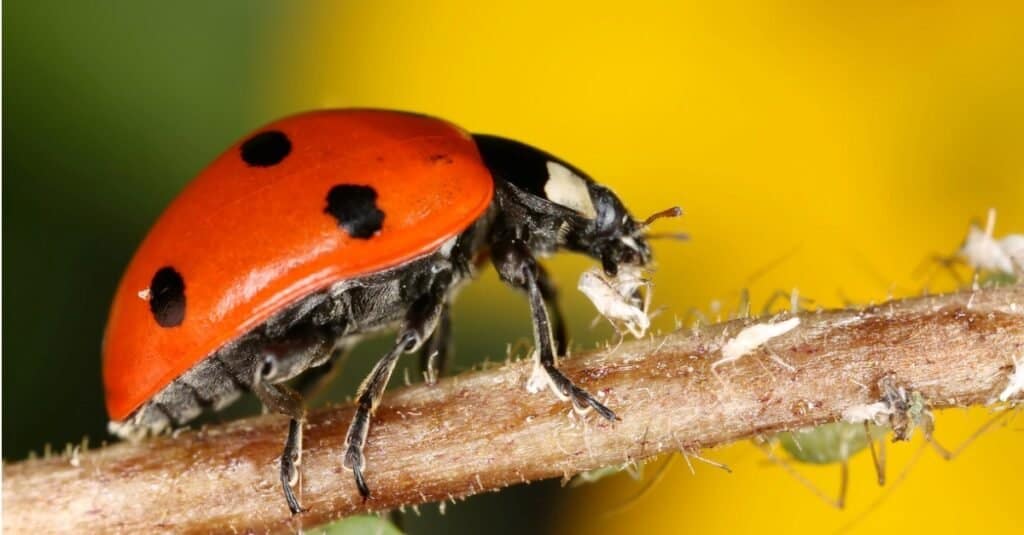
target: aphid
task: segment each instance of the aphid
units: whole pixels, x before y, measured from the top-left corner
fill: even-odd
[[[1014,369],[1008,381],[1007,385],[1000,393],[997,397],[998,401],[1005,403],[1017,396],[1024,390],[1024,355],[1020,359],[1014,358]]]
[[[970,226],[966,239],[958,253],[972,268],[999,274],[1017,277],[1024,273],[1024,234],[1009,234],[1000,239],[994,239],[994,230],[996,218],[996,209],[989,209],[986,225],[984,231],[974,224]]]
[[[574,488],[589,484],[595,483],[614,475],[625,472],[632,480],[640,480],[643,476],[643,465],[633,462],[629,462],[619,465],[612,465],[579,473],[569,479],[566,483],[570,488]]]
[[[887,433],[886,429],[875,425],[864,423],[832,422],[809,429],[779,433],[771,439],[757,442],[763,449],[770,459],[827,503],[838,509],[844,509],[849,478],[849,467],[848,462],[851,457],[867,448],[872,441],[881,439]],[[838,464],[840,468],[840,479],[838,495],[832,498],[808,480],[786,461],[777,457],[772,450],[771,443],[777,443],[791,459],[799,463],[818,465]],[[875,468],[880,484],[884,481],[884,453],[876,458]]]
[[[745,328],[723,344],[721,351],[722,357],[714,362],[711,366],[713,372],[721,365],[735,361],[751,353],[771,340],[788,332],[800,325],[800,318],[795,316],[782,321],[771,323],[756,323]],[[785,368],[792,370],[791,366],[776,355],[771,354],[771,358]]]
[[[881,401],[843,411],[843,420],[803,430],[780,433],[771,438],[755,441],[765,451],[769,458],[825,502],[838,509],[845,507],[849,476],[849,459],[866,449],[870,449],[879,486],[886,483],[885,437],[891,433],[893,442],[910,440],[915,429],[920,429],[925,442],[945,460],[952,460],[1008,413],[998,413],[975,431],[955,449],[949,451],[934,438],[934,416],[920,392],[907,390],[897,384],[893,376],[885,376],[878,383]],[[828,495],[804,477],[789,463],[775,455],[771,448],[778,443],[791,459],[799,463],[818,465],[838,464],[840,469],[839,493],[834,498]],[[902,480],[909,471],[909,464],[896,481]]]
[[[1014,284],[1024,276],[1024,234],[1009,234],[1000,239],[994,238],[994,230],[996,219],[996,211],[993,207],[988,213],[984,230],[972,222],[963,243],[954,256],[933,256],[933,262],[946,269],[962,286],[962,280],[954,268],[955,264],[965,264],[975,271],[976,281],[983,285],[999,285]]]
[[[339,461],[350,471],[364,500],[370,496],[363,453],[373,415],[400,355],[420,351],[423,371],[431,381],[443,370],[450,341],[450,303],[457,290],[471,280],[488,255],[503,282],[527,295],[531,306],[537,370],[557,394],[580,411],[595,410],[601,417],[614,421],[614,413],[557,369],[557,358],[566,351],[566,334],[554,286],[537,258],[565,250],[583,253],[599,261],[607,278],[652,261],[646,222],[635,220],[615,194],[569,163],[530,145],[491,135],[471,134],[443,120],[410,113],[376,110],[330,110],[300,114],[265,126],[233,146],[206,168],[165,211],[142,243],[123,276],[113,302],[103,342],[103,377],[111,429],[125,437],[189,422],[205,408],[218,409],[234,401],[242,391],[253,391],[267,408],[291,417],[278,474],[288,506],[294,514],[302,510],[293,490],[299,476],[305,393],[361,335],[388,328],[399,330],[392,348],[381,358],[356,394],[356,408]]]
[[[651,283],[638,268],[630,267],[626,269],[620,269],[616,277],[610,277],[597,269],[586,270],[581,276],[578,283],[578,289],[588,297],[601,315],[610,323],[621,338],[627,332],[638,338],[642,338],[650,326],[649,312],[652,288]]]

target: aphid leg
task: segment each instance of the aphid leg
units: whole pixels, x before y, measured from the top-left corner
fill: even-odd
[[[690,464],[689,458],[692,457],[708,465],[722,470],[730,474],[732,473],[732,469],[728,465],[702,456],[692,450],[687,450],[681,449],[680,454],[687,460],[687,464]],[[691,465],[690,469],[693,474],[694,471]]]
[[[409,309],[394,346],[385,356],[380,359],[359,387],[356,397],[356,410],[346,436],[343,466],[353,471],[357,487],[364,500],[370,498],[370,490],[366,483],[364,475],[365,461],[363,451],[367,438],[372,417],[381,399],[399,358],[404,353],[415,352],[433,332],[438,323],[444,307],[444,297],[451,278],[442,274],[434,283],[430,293],[417,300]]]
[[[293,491],[293,486],[297,484],[299,476],[298,467],[301,463],[302,441],[302,429],[305,418],[305,409],[302,399],[299,394],[282,384],[271,384],[263,382],[257,382],[253,387],[253,391],[265,406],[273,411],[285,414],[291,417],[288,433],[280,462],[280,478],[286,501],[293,515],[306,511],[301,506]]]
[[[439,377],[443,375],[452,356],[451,316],[451,309],[450,304],[446,302],[443,306],[437,326],[433,334],[423,346],[420,351],[421,372],[427,384],[431,385],[436,384]]]
[[[557,368],[555,346],[550,318],[539,283],[539,266],[525,243],[515,237],[495,243],[492,249],[492,259],[500,277],[506,284],[525,291],[528,295],[533,319],[536,365],[545,374],[549,384],[559,397],[572,400],[575,410],[583,412],[592,407],[603,417],[609,420],[615,420],[615,414],[585,391],[577,386]]]
[[[666,459],[656,470],[653,476],[638,489],[634,494],[618,505],[604,512],[604,516],[613,516],[625,512],[641,501],[648,493],[651,489],[658,485],[668,473],[671,466],[677,457],[674,453],[668,453]]]
[[[765,316],[771,315],[776,304],[780,299],[789,305],[788,310],[791,314],[796,314],[802,311],[805,305],[813,305],[814,301],[805,297],[801,296],[797,288],[793,288],[791,291],[775,290],[762,307],[761,314]]]
[[[751,317],[751,303],[750,292],[748,288],[741,288],[735,318],[742,319],[747,319]]]
[[[914,269],[913,274],[914,277],[924,279],[923,287],[927,288],[931,286],[940,272],[948,274],[954,281],[959,289],[964,287],[966,283],[956,268],[966,264],[963,260],[955,255],[942,255],[933,253],[930,257],[923,260],[919,266]]]
[[[840,463],[840,487],[835,504],[838,509],[845,509],[845,501],[848,493],[849,471],[849,462],[845,460]]]
[[[829,496],[812,482],[805,477],[787,461],[776,456],[769,441],[756,441],[756,444],[761,447],[765,454],[772,463],[780,467],[798,482],[809,490],[816,496],[824,502],[837,509],[844,509],[848,485],[849,470],[847,461],[842,461],[840,465],[840,486],[838,496],[834,498]]]
[[[928,425],[924,427],[924,437],[926,441],[939,456],[948,461],[954,459],[964,452],[971,444],[987,432],[998,423],[1010,415],[1014,411],[1006,410],[998,413],[990,418],[973,432],[962,442],[956,447],[952,449],[948,449],[943,446],[934,438],[933,433],[934,430],[932,425]]]
[[[537,282],[541,295],[550,315],[552,324],[552,333],[554,338],[556,355],[566,355],[568,348],[568,338],[566,326],[558,299],[557,287],[550,277],[546,269],[538,263],[537,266]]]
[[[864,423],[865,435],[867,438],[879,486],[884,486],[886,478],[886,449],[884,440],[878,440],[878,447],[876,451],[876,440],[874,439],[869,421],[865,420]]]

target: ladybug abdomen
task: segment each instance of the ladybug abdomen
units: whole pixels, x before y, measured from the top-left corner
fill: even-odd
[[[181,375],[141,406],[122,422],[112,423],[110,430],[126,438],[154,432],[189,422],[207,409],[218,410],[232,403],[258,379],[266,348],[303,344],[302,338],[313,336],[326,341],[322,351],[297,352],[289,366],[300,372],[326,363],[331,356],[350,348],[363,336],[392,326],[403,318],[410,304],[426,293],[440,273],[450,274],[453,279],[452,292],[472,277],[472,266],[461,259],[469,257],[479,228],[487,224],[484,219],[434,253],[389,270],[363,277],[346,280],[311,295],[275,315],[245,335],[214,352]]]
[[[274,319],[308,308],[317,295],[351,281],[374,276],[430,254],[474,224],[492,202],[494,183],[470,135],[445,121],[417,115],[379,110],[329,110],[293,116],[268,125],[231,147],[194,179],[157,221],[130,262],[115,295],[103,342],[103,372],[108,413],[112,420],[122,421],[206,358],[240,346],[257,331],[276,338]],[[347,322],[361,325],[374,322],[355,311]],[[204,400],[216,406],[225,395],[218,389]]]

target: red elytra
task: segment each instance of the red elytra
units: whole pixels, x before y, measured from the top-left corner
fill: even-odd
[[[373,110],[332,110],[301,114],[267,125],[261,132],[282,132],[290,141],[287,156],[277,165],[248,164],[240,156],[242,142],[231,147],[193,180],[157,221],[131,261],[116,292],[103,341],[103,375],[108,413],[112,420],[122,420],[202,359],[307,295],[343,279],[360,276],[396,266],[434,250],[466,228],[486,210],[494,194],[494,183],[470,135],[443,120],[412,114]],[[383,214],[382,227],[370,237],[354,237],[340,228],[338,220],[327,213],[324,192],[337,184],[369,186],[377,193],[376,205]],[[150,309],[149,290],[156,272],[171,266],[184,282],[184,315],[175,326],[161,326]]]

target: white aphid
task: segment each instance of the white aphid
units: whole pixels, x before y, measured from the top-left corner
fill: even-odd
[[[534,363],[531,374],[526,383],[526,389],[528,393],[535,394],[543,390],[545,387],[549,387],[556,397],[563,401],[567,401],[568,397],[563,393],[559,389],[550,375],[539,362],[539,357],[535,354],[532,359]]]
[[[1014,359],[1014,372],[1011,374],[1009,382],[1005,389],[999,394],[998,398],[1000,402],[1006,402],[1020,393],[1024,390],[1024,357],[1019,361]]]
[[[963,245],[959,251],[960,255],[972,268],[1007,274],[1024,272],[1024,234],[1010,234],[999,240],[993,237],[996,215],[995,209],[989,209],[985,230],[972,224]]]
[[[867,421],[877,424],[883,424],[883,417],[887,417],[893,414],[893,408],[888,404],[884,402],[876,402],[871,404],[857,405],[848,408],[842,411],[842,419],[847,422],[852,423],[861,423]]]
[[[600,269],[596,268],[583,272],[578,283],[578,289],[587,296],[601,315],[608,320],[619,333],[627,331],[637,338],[642,338],[650,326],[649,308],[651,296],[651,282],[645,278],[641,268],[622,266],[616,277],[608,277]],[[642,289],[643,297],[635,295]]]
[[[787,320],[776,323],[763,323],[750,326],[743,329],[733,338],[723,345],[721,350],[722,358],[712,364],[713,368],[726,363],[735,361],[750,353],[770,340],[786,333],[798,326],[800,322],[799,317],[793,317]]]

